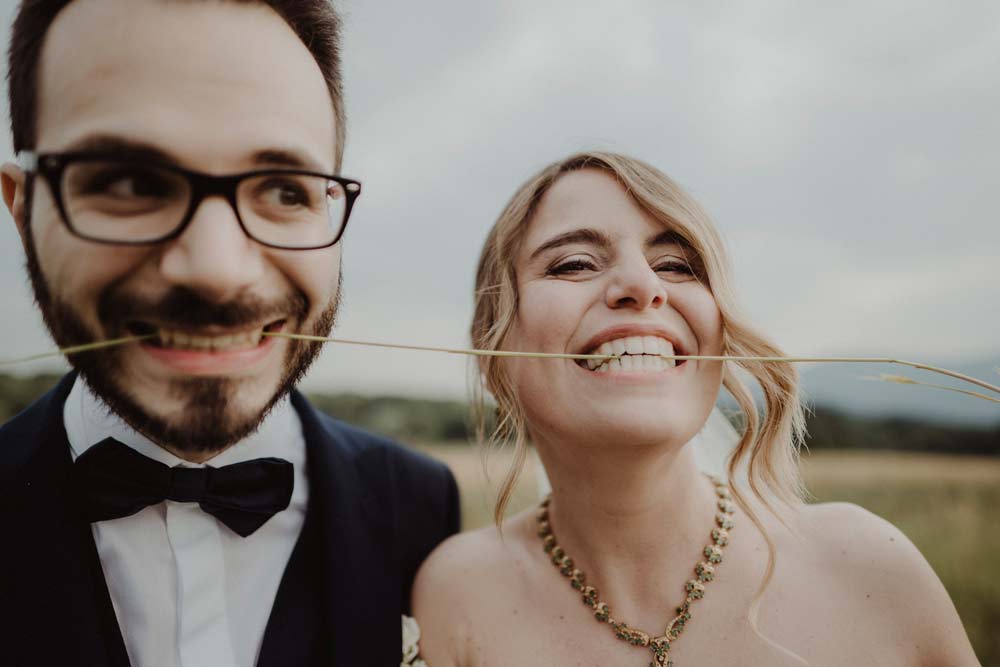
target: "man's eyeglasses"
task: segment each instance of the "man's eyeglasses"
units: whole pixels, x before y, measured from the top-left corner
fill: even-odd
[[[19,165],[27,172],[38,172],[48,183],[63,221],[72,234],[92,241],[125,245],[153,244],[177,238],[189,223],[205,196],[221,196],[230,203],[245,234],[263,245],[275,248],[301,250],[324,248],[336,244],[342,236],[353,205],[361,190],[360,182],[327,174],[295,169],[265,169],[230,175],[214,176],[174,166],[87,152],[61,153],[38,153],[23,151],[18,154]]]

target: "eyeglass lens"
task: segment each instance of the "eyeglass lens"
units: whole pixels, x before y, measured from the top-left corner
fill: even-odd
[[[80,161],[67,165],[62,182],[62,197],[68,221],[79,233],[95,239],[124,242],[154,241],[169,235],[183,222],[192,201],[192,185],[184,175],[168,169],[110,161]],[[241,180],[237,188],[236,199],[239,216],[247,232],[262,243],[292,248],[320,246],[332,242],[339,234],[345,218],[347,198],[342,185],[325,177],[277,172],[264,172]]]

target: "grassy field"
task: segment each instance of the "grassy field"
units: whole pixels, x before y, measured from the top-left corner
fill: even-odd
[[[1000,665],[1000,463],[1000,459],[888,452],[821,452],[805,456],[803,466],[807,486],[817,502],[838,500],[858,504],[894,523],[917,545],[948,589],[983,665]],[[508,460],[502,453],[491,456],[488,467],[493,486],[484,481],[482,460],[477,450],[466,446],[428,445],[420,448],[451,465],[461,488],[465,529],[473,528],[492,523],[492,498]],[[532,458],[511,503],[512,513],[538,502],[537,481]]]

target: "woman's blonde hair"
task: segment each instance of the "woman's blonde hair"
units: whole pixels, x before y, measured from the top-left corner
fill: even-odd
[[[547,166],[522,185],[508,202],[487,237],[477,268],[471,338],[476,349],[501,350],[519,312],[515,262],[528,226],[542,197],[563,174],[582,169],[599,169],[616,179],[638,206],[679,236],[694,256],[695,274],[710,288],[722,317],[724,355],[768,357],[783,356],[781,351],[752,328],[738,308],[732,286],[730,264],[719,235],[703,208],[668,176],[647,163],[624,155],[606,152],[583,152]],[[749,613],[754,627],[757,604],[774,571],[774,544],[756,513],[748,504],[734,482],[739,474],[757,499],[783,521],[784,511],[801,503],[804,495],[797,458],[805,430],[804,411],[799,397],[797,371],[790,362],[724,362],[722,382],[742,411],[743,433],[728,462],[727,474],[735,499],[763,534],[768,546],[768,563],[764,579]],[[499,527],[525,460],[528,441],[527,423],[513,384],[500,357],[479,357],[479,382],[473,382],[478,440],[484,444],[514,443],[514,459],[498,491],[493,515]],[[734,370],[740,367],[759,384],[764,399],[763,414],[759,413],[752,394]],[[491,429],[486,426],[491,422],[483,386],[495,399],[496,419]]]

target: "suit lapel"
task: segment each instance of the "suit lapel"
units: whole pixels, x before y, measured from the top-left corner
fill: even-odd
[[[335,667],[398,664],[401,654],[401,582],[394,551],[392,503],[386,501],[388,481],[368,472],[350,436],[340,430],[334,422],[319,415],[300,394],[294,393],[292,400],[302,422],[308,452],[310,483],[310,510],[318,520],[324,573],[322,577],[326,627],[325,634],[332,643]]]
[[[8,483],[10,492],[2,503],[5,524],[12,527],[17,538],[16,548],[8,553],[18,574],[13,586],[20,617],[12,620],[21,633],[17,644],[32,647],[32,664],[129,665],[128,659],[89,524],[77,511],[70,484],[71,458],[62,416],[63,405],[75,379],[75,374],[69,374],[38,403],[9,424],[0,440],[7,452],[21,459]]]

